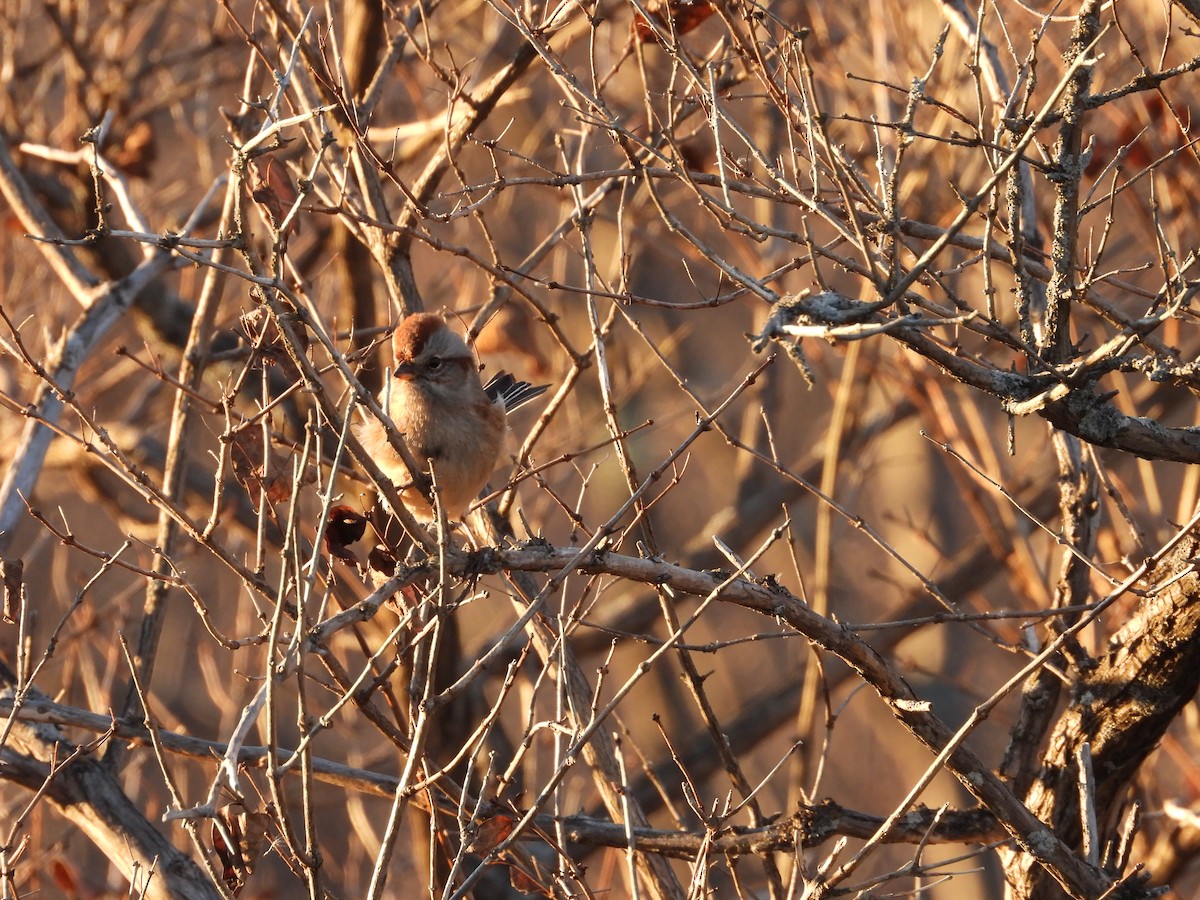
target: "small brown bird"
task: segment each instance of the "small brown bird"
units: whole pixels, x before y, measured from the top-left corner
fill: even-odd
[[[428,473],[432,465],[442,506],[450,519],[460,518],[495,469],[507,429],[506,413],[544,393],[550,385],[533,386],[501,371],[483,386],[473,353],[464,340],[437,315],[417,312],[407,317],[393,333],[394,365],[378,401],[395,424],[414,460]],[[398,453],[389,445],[384,424],[373,418],[355,429],[361,443],[380,468],[400,489],[401,501],[418,520],[433,521],[433,508],[414,485],[412,475]]]

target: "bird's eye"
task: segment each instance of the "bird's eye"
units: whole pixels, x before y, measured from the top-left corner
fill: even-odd
[[[442,367],[443,361],[440,357],[434,356],[429,359],[427,363],[427,368],[432,371],[434,371]]]

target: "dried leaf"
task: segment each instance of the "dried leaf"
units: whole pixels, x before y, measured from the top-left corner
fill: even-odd
[[[222,811],[214,820],[211,826],[211,842],[222,867],[222,878],[228,888],[236,894],[245,883],[245,878],[248,874],[248,864],[242,853],[242,832],[239,818]]]
[[[511,834],[514,822],[513,818],[504,814],[497,814],[489,817],[477,820],[474,824],[474,829],[466,846],[467,851],[480,855],[485,855],[497,846]]]
[[[664,31],[678,35],[684,34],[696,28],[716,11],[711,0],[659,0],[659,2],[646,4],[646,10],[651,19]],[[642,42],[659,42],[659,37],[650,23],[639,13],[634,18],[633,27],[636,38]]]
[[[300,196],[294,185],[285,165],[272,157],[266,156],[255,160],[252,169],[251,197],[264,207],[271,222],[275,227],[279,226]],[[299,233],[299,224],[297,219],[293,219],[292,230]]]
[[[373,571],[389,577],[396,572],[397,560],[383,545],[376,545],[368,554],[368,568]]]
[[[23,560],[19,559],[5,559],[0,561],[0,577],[2,581],[3,600],[1,613],[3,621],[12,624],[16,624],[20,611],[23,588]]]
[[[265,491],[268,501],[273,504],[285,501],[290,497],[292,488],[292,476],[285,457],[271,450],[265,452],[261,428],[257,423],[236,430],[230,440],[230,454],[234,475],[257,503],[260,491]]]
[[[262,357],[264,363],[290,362],[283,336],[274,315],[265,307],[259,306],[240,315],[240,323],[243,331],[250,343],[257,348]],[[306,354],[310,343],[308,333],[298,318],[292,317],[288,323],[296,339],[299,353]]]
[[[514,864],[508,864],[510,885],[516,890],[529,894],[534,894],[549,897],[554,896],[550,880],[538,865],[537,875],[545,880],[538,880],[522,868]],[[536,860],[530,859],[537,866]]]
[[[52,881],[59,890],[66,896],[79,897],[84,895],[76,870],[66,862],[57,859],[52,862],[50,869]]]
[[[332,508],[328,514],[324,536],[326,550],[334,557],[357,565],[359,559],[347,548],[363,537],[367,523],[367,518],[350,507],[342,505]]]
[[[234,802],[216,815],[211,827],[211,842],[222,867],[222,878],[232,893],[239,894],[253,872],[266,844],[270,819],[265,812],[251,812],[240,802]]]

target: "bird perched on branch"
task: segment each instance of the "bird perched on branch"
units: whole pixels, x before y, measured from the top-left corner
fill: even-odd
[[[425,476],[433,471],[441,504],[450,520],[459,518],[495,470],[507,429],[507,412],[543,394],[550,385],[533,386],[501,371],[483,385],[474,355],[462,337],[455,333],[439,315],[417,312],[407,317],[393,333],[393,366],[378,401],[404,437],[404,445]],[[405,461],[389,443],[385,426],[373,418],[355,429],[364,448],[399,489],[402,502],[417,519],[428,522],[434,520],[434,509],[416,485]]]

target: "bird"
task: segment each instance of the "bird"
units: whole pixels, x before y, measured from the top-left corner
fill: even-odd
[[[496,467],[507,430],[507,413],[543,394],[551,385],[531,385],[502,370],[483,385],[476,360],[465,340],[438,315],[419,311],[406,317],[394,331],[392,339],[393,364],[378,401],[404,438],[404,445],[426,476],[432,467],[439,499],[448,519],[460,519]],[[417,486],[407,465],[388,440],[386,425],[372,416],[355,427],[357,435],[366,452],[397,487],[405,507],[422,523],[435,521],[435,509]]]

